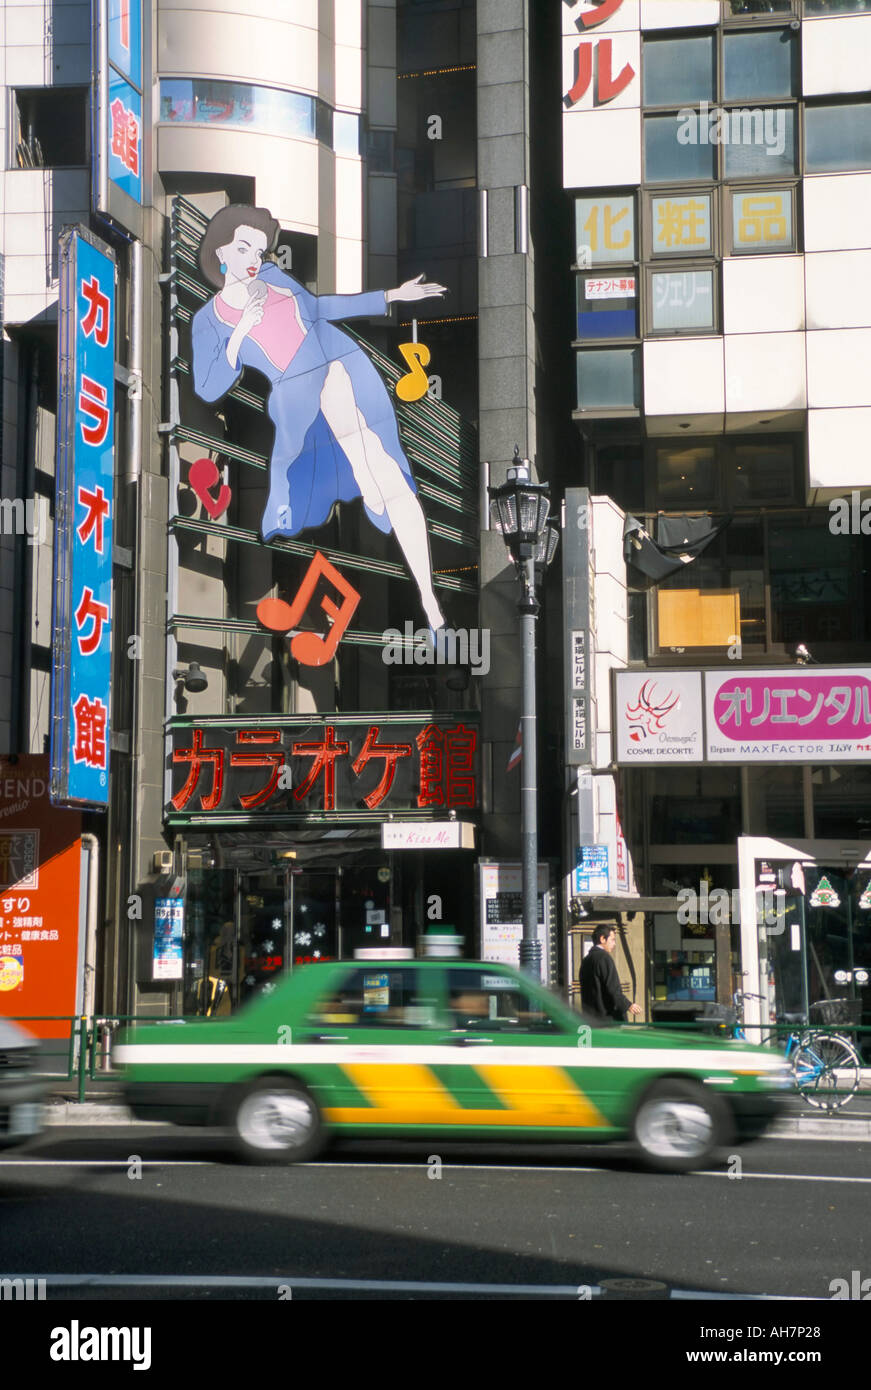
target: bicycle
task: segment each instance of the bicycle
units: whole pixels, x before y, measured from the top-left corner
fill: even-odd
[[[858,1088],[861,1076],[861,1061],[852,1043],[842,1035],[814,1025],[809,1019],[816,1012],[820,1024],[847,1024],[859,1021],[860,1001],[838,1000],[817,1001],[809,1006],[809,1017],[799,1014],[784,1014],[782,1022],[794,1027],[786,1037],[776,1031],[760,1038],[760,1045],[785,1046],[786,1061],[791,1064],[795,1088],[809,1106],[831,1113],[847,1104]],[[737,991],[733,997],[735,1007],[709,1003],[701,1017],[704,1021],[731,1028],[731,1037],[749,1042],[743,1027],[743,1000],[749,998],[763,1000],[763,996]]]

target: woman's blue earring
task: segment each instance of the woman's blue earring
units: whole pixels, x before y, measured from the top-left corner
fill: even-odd
[[[225,275],[227,271],[227,267],[225,263],[221,262],[219,266],[220,274]]]

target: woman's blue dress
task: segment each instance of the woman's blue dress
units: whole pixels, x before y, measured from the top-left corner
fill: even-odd
[[[257,370],[271,382],[268,411],[276,430],[270,464],[270,489],[260,527],[265,541],[277,535],[292,537],[326,523],[335,504],[362,496],[347,457],[320,411],[320,397],[331,362],[340,361],[349,374],[358,410],[400,468],[412,494],[417,491],[400,439],[395,411],[383,379],[363,350],[334,324],[333,320],[386,314],[384,291],[342,296],[315,296],[271,262],[266,262],[257,279],[294,292],[304,336],[287,367],[282,371],[250,334],[241,342],[235,370],[227,362],[226,347],[234,327],[221,318],[212,299],[195,314],[192,325],[194,391],[203,401],[216,402],[237,382],[244,366]],[[380,514],[365,506],[370,521],[383,533],[392,530],[386,508]],[[349,431],[358,428],[357,421],[348,421]]]

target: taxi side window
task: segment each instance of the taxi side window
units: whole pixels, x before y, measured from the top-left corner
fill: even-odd
[[[468,970],[448,970],[448,1002],[453,1029],[519,1034],[551,1034],[561,1031],[560,1024],[511,977],[501,976],[496,969],[488,971]]]
[[[323,998],[312,1011],[308,1022],[315,1024],[386,1028],[432,1027],[436,1024],[438,1011],[434,976],[430,976],[431,984],[427,986],[427,976],[407,969],[367,967],[355,970],[342,981],[339,988]]]

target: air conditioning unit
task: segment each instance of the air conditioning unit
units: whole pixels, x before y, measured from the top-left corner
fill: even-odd
[[[163,850],[153,854],[153,872],[157,874],[164,875],[172,873],[174,865],[174,856],[172,850]]]

